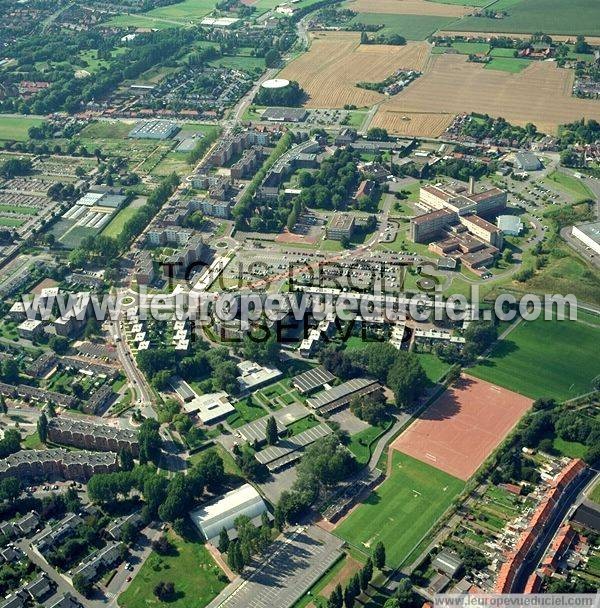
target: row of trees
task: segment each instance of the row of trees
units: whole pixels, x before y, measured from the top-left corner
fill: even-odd
[[[387,342],[372,343],[370,347],[351,352],[342,350],[332,345],[321,350],[318,355],[322,364],[335,375],[345,379],[365,375],[380,380],[394,392],[397,407],[406,407],[415,403],[427,383],[427,378],[424,370],[417,356],[407,351],[397,349]]]
[[[94,475],[88,483],[88,493],[91,500],[107,505],[115,503],[121,498],[127,498],[134,489],[141,494],[145,503],[142,511],[145,521],[151,521],[158,517],[163,521],[180,524],[197,500],[201,498],[206,490],[213,492],[218,491],[227,480],[222,459],[213,449],[203,454],[196,464],[188,470],[187,476],[180,472],[169,479],[158,473],[153,465],[141,465],[130,470]]]

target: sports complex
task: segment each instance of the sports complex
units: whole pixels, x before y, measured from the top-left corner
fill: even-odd
[[[432,528],[463,490],[466,484],[530,408],[536,398],[547,397],[562,401],[590,391],[599,372],[591,353],[600,340],[600,325],[597,317],[581,311],[578,321],[517,321],[489,355],[461,376],[460,380],[434,400],[389,446],[386,479],[368,498],[337,525],[333,532],[357,549],[367,554],[377,541],[385,542],[391,566],[402,567],[414,563],[432,539]]]

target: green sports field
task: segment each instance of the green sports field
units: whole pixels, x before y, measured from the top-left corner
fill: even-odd
[[[428,465],[394,450],[391,476],[361,505],[345,520],[336,528],[334,533],[352,545],[369,552],[377,541],[382,541],[386,548],[388,566],[394,567],[404,562],[448,507],[464,486],[464,482]]]
[[[600,2],[596,0],[523,0],[500,0],[489,8],[505,11],[508,15],[500,19],[484,17],[466,17],[459,21],[455,21],[448,29],[456,31],[489,32],[526,33],[543,32],[547,34],[554,34],[573,35],[582,34],[592,36],[600,36]]]
[[[20,116],[16,117],[10,116],[0,116],[0,141],[28,141],[28,131],[31,126],[39,126],[43,121],[42,119]]]
[[[376,33],[381,34],[397,34],[402,36],[408,40],[424,40],[439,29],[445,27],[454,22],[453,18],[434,16],[410,15],[405,15],[378,13],[360,13],[352,21],[356,23],[361,23],[369,25],[381,25],[385,26]]]
[[[494,348],[490,357],[478,365],[468,370],[469,374],[499,385],[532,398],[552,397],[562,401],[593,390],[591,382],[600,372],[600,366],[594,355],[600,342],[600,327],[596,328],[590,325],[573,321],[547,321],[539,319],[533,322],[524,321]]]

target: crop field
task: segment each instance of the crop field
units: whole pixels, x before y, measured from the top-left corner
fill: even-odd
[[[595,0],[525,0],[504,2],[501,0],[492,7],[509,13],[506,17],[499,19],[483,17],[466,17],[452,24],[452,30],[476,32],[517,33],[532,33],[542,31],[548,34],[576,35],[581,34],[592,36],[600,36],[600,4]]]
[[[445,113],[438,113],[406,112],[399,110],[392,110],[384,106],[376,115],[371,123],[371,127],[382,127],[392,133],[403,136],[420,136],[437,137],[443,134],[453,121],[455,114]]]
[[[532,398],[551,397],[561,400],[572,398],[592,390],[592,381],[600,372],[597,359],[589,355],[594,352],[600,339],[600,328],[573,321],[547,321],[540,319],[533,322],[524,321],[503,340],[497,343],[489,358],[469,370],[469,374],[499,385]]]
[[[472,12],[470,8],[458,3],[444,3],[427,0],[352,0],[343,5],[347,8],[359,13],[379,13],[409,15],[453,17],[457,18]]]
[[[39,126],[43,121],[41,119],[26,117],[22,117],[0,116],[0,141],[28,141],[28,131],[31,126]]]
[[[424,74],[403,91],[382,104],[375,118],[376,125],[385,127],[387,121],[378,114],[394,112],[404,116],[409,113],[454,114],[462,112],[486,113],[497,117],[501,116],[511,123],[523,126],[528,122],[534,123],[541,131],[554,134],[559,125],[577,120],[582,117],[600,119],[600,106],[596,101],[575,98],[571,94],[574,71],[558,68],[555,64],[547,62],[533,62],[524,70],[516,74],[490,69],[485,69],[483,65],[467,61],[466,56],[447,55],[432,55],[424,70]],[[391,132],[401,124],[397,119],[389,124]]]
[[[427,38],[438,30],[455,22],[453,18],[430,15],[405,15],[381,13],[361,13],[353,19],[353,23],[360,23],[368,25],[384,25],[377,33],[390,34],[397,34],[402,36],[408,40],[419,41]]]
[[[429,55],[429,46],[425,43],[416,43],[403,46],[371,45],[360,45],[360,37],[358,33],[337,32],[314,35],[309,51],[292,62],[280,73],[280,77],[298,81],[309,96],[306,106],[314,108],[340,108],[347,104],[353,104],[359,107],[366,107],[383,100],[384,96],[376,92],[358,88],[354,85],[361,81],[377,82],[383,80],[400,67],[408,69],[423,70]]]
[[[398,566],[405,561],[462,489],[464,485],[462,481],[428,465],[394,450],[390,477],[374,491],[366,501],[357,508],[335,529],[334,533],[352,545],[370,553],[375,543],[381,541],[385,544],[387,556],[387,564],[392,567]],[[412,554],[413,560],[418,555]]]

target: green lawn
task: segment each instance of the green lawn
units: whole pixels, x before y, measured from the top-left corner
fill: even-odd
[[[593,194],[582,180],[576,178],[559,171],[553,171],[544,180],[550,185],[568,194],[578,201],[595,198]]]
[[[242,55],[233,55],[235,56],[226,55],[210,62],[211,65],[247,71],[252,71],[257,69],[264,70],[265,68],[265,62],[263,57],[254,57]]]
[[[556,436],[553,440],[553,448],[562,455],[571,458],[583,458],[587,452],[587,447],[583,444],[579,442],[568,441]]]
[[[500,19],[481,17],[466,17],[459,21],[452,23],[448,29],[455,31],[490,32],[523,33],[543,32],[547,34],[554,34],[575,35],[582,34],[592,36],[600,36],[600,3],[596,0],[500,0],[492,6],[497,10],[504,10],[509,14],[505,17]]]
[[[453,42],[452,47],[460,53],[465,55],[476,54],[487,54],[490,48],[487,43],[467,42]]]
[[[242,425],[260,418],[268,414],[266,412],[262,407],[252,402],[252,397],[248,397],[233,404],[236,410],[237,411],[228,417],[227,421],[233,428],[237,428]]]
[[[193,21],[200,20],[211,12],[215,8],[216,0],[185,0],[185,1],[157,8],[145,13],[146,16],[151,17],[168,20],[186,21]]]
[[[560,400],[568,399],[592,390],[591,382],[599,371],[597,361],[591,354],[596,351],[600,338],[600,330],[574,321],[547,321],[539,319],[533,322],[524,321],[503,340],[498,343],[489,358],[469,370],[470,374],[520,393],[534,399],[542,397],[553,397]]]
[[[38,211],[36,208],[27,206],[13,205],[8,205],[0,204],[0,214],[5,213],[11,213],[27,215],[36,215]]]
[[[174,583],[176,598],[167,604],[173,608],[202,608],[212,601],[226,585],[223,574],[190,526],[189,531],[189,539],[184,540],[170,531],[168,536],[174,547],[173,555],[162,555],[152,552],[130,585],[118,598],[118,604],[123,608],[150,608],[163,605],[153,594],[154,587],[161,581]]]
[[[21,117],[0,116],[0,141],[28,141],[28,131],[31,126],[38,126],[43,123],[42,119],[26,117],[25,116]]]
[[[371,426],[351,436],[350,444],[347,447],[354,455],[360,464],[365,464],[369,461],[371,454],[370,445],[387,429],[384,427],[375,427]]]
[[[335,534],[353,545],[369,552],[377,541],[382,541],[386,547],[388,565],[395,567],[407,560],[413,550],[423,539],[448,507],[464,486],[464,482],[415,459],[409,457],[399,452],[394,452],[391,476],[357,509],[335,529]]]
[[[531,63],[529,59],[514,58],[494,57],[489,63],[485,64],[485,69],[502,71],[512,73],[517,73],[528,67]]]
[[[449,369],[450,365],[441,360],[434,353],[416,353],[424,369],[428,379],[433,383],[437,382]]]
[[[361,23],[369,25],[383,25],[384,27],[376,32],[386,34],[398,34],[409,40],[424,40],[438,30],[454,22],[452,18],[436,16],[409,15],[405,15],[378,13],[360,13],[353,20],[354,23]]]
[[[509,48],[492,48],[489,55],[493,57],[506,58],[514,58],[515,49]]]
[[[139,209],[135,207],[130,203],[129,205],[119,211],[112,219],[103,230],[102,234],[109,237],[116,238],[120,235],[127,221],[131,219]]]
[[[491,0],[429,0],[438,4],[445,4],[467,6],[482,7],[488,5]]]
[[[600,481],[596,483],[596,484],[593,488],[589,494],[589,498],[596,503],[600,505]]]
[[[24,222],[24,220],[22,220],[14,218],[4,217],[0,217],[0,226],[9,227],[17,227],[21,226]]]

